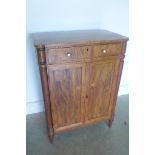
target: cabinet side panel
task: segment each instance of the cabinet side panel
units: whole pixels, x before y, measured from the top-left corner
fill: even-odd
[[[116,61],[115,66],[115,74],[114,76],[115,78],[112,85],[111,99],[111,103],[110,112],[111,110],[110,115],[110,124],[111,124],[114,118],[115,109],[117,98],[119,88],[120,84],[120,83],[122,72],[124,61],[125,54],[126,48],[126,44],[127,44],[126,42],[122,42],[122,46],[121,57]]]

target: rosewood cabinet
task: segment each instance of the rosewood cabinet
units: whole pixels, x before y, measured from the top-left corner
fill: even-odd
[[[79,31],[66,31],[38,33],[34,34],[33,33],[34,43],[37,53],[43,92],[46,118],[47,121],[48,133],[50,140],[52,141],[54,134],[70,130],[76,128],[95,123],[102,121],[106,121],[110,127],[114,118],[115,107],[119,86],[123,65],[124,55],[125,57],[126,44],[129,38],[104,30],[81,30]]]

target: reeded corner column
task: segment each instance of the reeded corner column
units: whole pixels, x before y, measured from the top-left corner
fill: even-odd
[[[47,71],[46,60],[45,51],[45,47],[41,45],[42,46],[36,46],[38,59],[39,66],[40,72],[41,82],[42,86],[42,90],[44,98],[45,111],[47,124],[48,131],[48,135],[51,143],[53,142],[54,133],[53,126],[52,114],[51,110],[50,97],[49,89],[48,80]]]

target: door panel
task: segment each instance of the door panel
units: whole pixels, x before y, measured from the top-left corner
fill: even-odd
[[[109,111],[110,103],[110,95],[112,83],[114,72],[114,63],[113,61],[110,61],[106,62],[100,62],[88,63],[86,67],[86,104],[86,121],[96,119],[96,120],[100,118],[98,117],[108,117],[110,114],[110,109]]]
[[[68,129],[71,125],[71,127],[82,124],[83,122],[83,102],[84,102],[82,97],[83,89],[82,87],[83,83],[84,69],[84,64],[67,64],[63,65],[49,65],[48,68],[50,92],[51,104],[52,113],[54,124],[54,129],[63,130]]]

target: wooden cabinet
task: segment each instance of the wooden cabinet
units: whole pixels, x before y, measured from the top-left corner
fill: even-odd
[[[117,96],[121,75],[126,46],[128,38],[105,30],[80,30],[82,31],[54,32],[38,33],[33,35],[35,46],[37,50],[38,61],[39,65],[43,92],[46,118],[47,119],[48,133],[50,140],[52,140],[54,134],[70,130],[71,129],[107,120],[109,127],[111,126],[114,116],[115,107]]]

